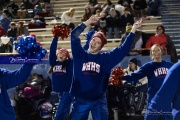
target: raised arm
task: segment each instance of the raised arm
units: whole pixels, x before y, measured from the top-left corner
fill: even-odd
[[[52,65],[53,65],[57,58],[56,56],[56,52],[57,48],[58,38],[54,37],[53,37],[50,47],[50,51],[49,60],[49,64]]]
[[[95,16],[91,16],[87,21],[82,23],[75,28],[73,30],[71,33],[71,47],[73,58],[80,57],[78,56],[82,54],[79,53],[82,53],[84,50],[81,45],[81,42],[79,37],[82,32],[83,32],[86,27],[92,23],[94,23],[98,21],[98,18]]]
[[[7,90],[8,89],[16,86],[26,81],[30,75],[34,64],[24,64],[20,69],[13,71],[11,71],[3,69],[0,70],[1,78],[3,81],[4,87],[5,85]]]
[[[111,69],[120,62],[121,62],[121,61],[127,54],[130,50],[131,46],[132,43],[134,38],[135,34],[137,28],[141,27],[142,20],[137,21],[136,23],[134,23],[130,33],[129,34],[126,38],[124,42],[122,43],[124,44],[122,44],[113,50],[107,55],[109,55],[108,59],[109,57],[108,61],[109,59],[108,64],[109,62],[108,66],[109,68],[107,69]],[[110,61],[114,60],[113,61],[113,62]]]

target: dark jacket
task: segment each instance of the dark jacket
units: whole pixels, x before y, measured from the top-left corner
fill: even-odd
[[[120,26],[120,19],[118,15],[117,14],[113,17],[110,15],[109,14],[106,18],[107,25],[107,28],[115,28]]]
[[[170,36],[165,34],[167,39],[167,45],[166,43],[167,52],[170,56],[171,58],[171,62],[176,63],[174,62],[178,62],[177,52],[173,42],[170,38]]]
[[[142,48],[145,48],[145,44],[150,37],[150,36],[154,35],[151,33],[147,33],[139,31],[136,31],[135,34],[135,38],[134,36],[133,42],[131,46],[131,50],[134,48],[136,43],[140,38],[142,35],[143,45],[142,43]],[[129,33],[125,33],[122,37],[122,39],[121,43],[123,43],[124,42],[126,38]],[[147,51],[142,51],[142,55],[147,55],[150,53]]]
[[[17,37],[17,28],[11,29],[12,28],[8,29],[7,36],[10,37]]]

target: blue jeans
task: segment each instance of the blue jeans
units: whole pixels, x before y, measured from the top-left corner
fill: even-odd
[[[154,9],[150,7],[149,8],[147,12],[148,17],[150,14],[151,16],[154,11],[157,15],[157,16],[161,16],[161,9],[160,8]]]
[[[91,101],[81,99],[77,98],[75,98],[73,105],[73,107],[71,115],[71,120],[87,120],[88,118],[89,112],[91,111],[92,116],[93,120],[108,120],[108,114],[107,101],[105,95],[104,96],[98,99]]]
[[[117,27],[114,28],[110,27],[108,29],[108,39],[112,38],[111,37],[112,31],[113,29],[115,36],[115,38],[119,38],[119,31]]]
[[[73,97],[70,93],[66,92],[62,92],[64,93],[60,93],[59,96],[60,98],[58,107],[55,115],[54,120],[65,120],[67,116],[68,113],[69,115],[71,105],[73,98]]]

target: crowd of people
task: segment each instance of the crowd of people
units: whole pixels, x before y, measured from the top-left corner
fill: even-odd
[[[119,0],[118,5],[114,5],[110,0],[105,0],[105,4],[99,4],[97,0],[89,0],[89,4],[85,5],[85,13],[81,18],[82,23],[75,27],[75,9],[71,8],[63,13],[61,17],[62,23],[68,25],[71,29],[71,33],[70,37],[71,41],[72,58],[66,48],[58,48],[58,41],[60,38],[54,35],[50,47],[49,62],[50,68],[48,73],[52,75],[52,90],[58,93],[59,97],[59,104],[55,115],[54,120],[65,120],[67,117],[72,120],[87,120],[90,112],[93,119],[104,120],[108,120],[109,116],[108,106],[106,97],[106,93],[109,83],[109,78],[111,74],[111,70],[127,56],[150,55],[152,61],[148,62],[141,66],[137,66],[137,61],[135,58],[129,60],[127,69],[123,69],[125,74],[122,78],[124,84],[128,82],[135,84],[140,80],[142,82],[147,81],[147,105],[146,112],[144,116],[144,120],[152,120],[157,119],[161,116],[163,120],[176,120],[180,119],[180,110],[178,102],[179,98],[179,74],[178,76],[179,65],[176,50],[173,42],[169,36],[165,33],[165,29],[163,25],[158,25],[156,29],[156,33],[151,34],[143,32],[139,30],[146,15],[161,15],[160,10],[161,4],[162,4],[160,0],[150,0],[147,2],[144,0],[136,0],[133,2],[130,0]],[[10,0],[6,10],[3,11],[1,22],[0,31],[1,38],[0,53],[13,53],[13,43],[18,40],[18,37],[23,35],[26,36],[30,35],[36,38],[36,36],[31,35],[25,26],[23,21],[19,21],[17,27],[15,22],[11,22],[11,19],[20,16],[22,17],[27,15],[27,7],[33,7],[34,18],[30,23],[39,25],[43,22],[39,20],[39,15],[44,14],[37,0],[32,1],[24,0],[20,10],[16,4]],[[15,120],[15,114],[9,100],[7,93],[7,89],[14,87],[25,82],[29,77],[34,64],[26,65],[26,64],[17,71],[7,71],[1,68],[2,76],[0,86],[1,107],[0,108],[0,119]],[[121,44],[112,50],[104,52],[101,51],[107,42],[107,39],[114,38],[122,38]],[[84,46],[81,46],[80,34],[87,28],[97,30],[86,43]],[[162,55],[170,55],[170,61],[166,61],[162,59]],[[29,83],[37,87],[37,83]],[[138,17],[142,19],[135,20],[134,17]],[[18,77],[18,80],[13,80],[14,77]],[[168,97],[164,99],[166,92]],[[147,14],[145,11],[148,5]],[[29,88],[24,88],[24,92]],[[133,8],[131,8],[131,4],[133,4]],[[112,33],[114,33],[114,37],[112,37]]]

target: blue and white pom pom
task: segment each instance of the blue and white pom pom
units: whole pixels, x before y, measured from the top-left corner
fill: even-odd
[[[16,49],[18,53],[22,56],[32,56],[41,61],[41,59],[45,57],[47,52],[46,50],[37,43],[35,38],[31,36],[21,36],[18,42],[16,43],[15,44],[15,51]]]

